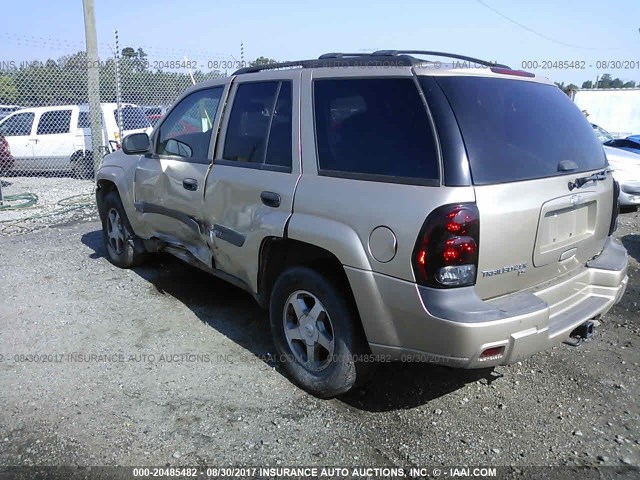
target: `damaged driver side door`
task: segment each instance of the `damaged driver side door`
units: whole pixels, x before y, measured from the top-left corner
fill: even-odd
[[[144,222],[151,227],[151,235],[176,247],[188,250],[202,261],[209,264],[210,256],[203,234],[201,223],[205,179],[212,160],[216,132],[220,114],[220,105],[228,87],[221,85],[191,92],[176,104],[152,136],[152,152],[147,154],[138,162],[135,177],[135,209],[142,214]]]

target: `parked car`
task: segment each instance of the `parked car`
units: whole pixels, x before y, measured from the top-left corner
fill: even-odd
[[[591,124],[598,137],[603,144],[607,146],[627,150],[633,153],[640,154],[640,135],[632,135],[625,138],[615,138],[610,132],[595,124]]]
[[[535,75],[465,56],[453,56],[486,68],[446,68],[411,55],[450,57],[450,53],[385,51],[367,55],[326,54],[318,59],[242,68],[229,77],[204,82],[187,89],[151,133],[126,136],[122,150],[105,157],[97,176],[97,201],[108,260],[124,269],[140,263],[148,253],[164,251],[249,291],[268,312],[277,356],[294,383],[322,398],[338,395],[367,380],[374,361],[406,360],[426,361],[464,368],[482,368],[513,363],[559,343],[592,335],[594,318],[604,315],[622,296],[628,283],[626,250],[612,236],[617,220],[617,192],[602,148],[581,112],[555,84]]]
[[[607,145],[613,147],[629,151],[636,154],[640,154],[640,135],[633,135],[625,138],[613,139],[607,142]]]
[[[0,120],[12,113],[22,108],[22,107],[15,105],[0,105]]]
[[[143,108],[147,117],[152,126],[155,126],[162,117],[167,111],[169,107],[159,106],[148,106]]]
[[[640,204],[640,155],[621,149],[615,148],[608,146],[603,146],[609,163],[613,171],[613,176],[620,186],[619,203],[623,210],[631,210],[635,211]]]
[[[0,174],[8,171],[12,169],[14,162],[13,158],[11,154],[10,146],[5,137],[0,133]]]
[[[618,199],[620,205],[623,210],[636,210],[640,203],[640,144],[638,150],[622,147],[623,144],[621,139],[614,139],[610,133],[597,125],[591,124],[598,138],[603,144],[607,159],[613,170],[613,176],[620,186],[620,193]]]
[[[25,172],[71,172],[79,178],[93,178],[93,161],[89,109],[87,105],[64,105],[20,109],[0,121],[0,133],[4,135],[9,143],[14,157],[14,170]],[[101,107],[102,113],[103,135],[101,142],[105,151],[110,152],[120,148],[120,136],[118,126],[118,111],[115,103],[103,103]],[[133,104],[123,104],[121,108],[123,134],[142,132],[150,132],[151,127],[142,110]]]

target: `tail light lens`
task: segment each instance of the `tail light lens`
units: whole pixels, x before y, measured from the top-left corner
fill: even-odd
[[[613,183],[613,207],[611,221],[609,231],[609,235],[612,235],[616,231],[619,211],[619,202],[620,186],[618,182],[614,180]]]
[[[429,214],[423,226],[414,248],[413,257],[413,266],[417,282],[422,285],[438,288],[447,288],[473,285],[476,280],[478,259],[479,237],[479,213],[475,204],[458,204],[439,207]]]

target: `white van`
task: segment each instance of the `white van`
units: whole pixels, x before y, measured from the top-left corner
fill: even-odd
[[[17,111],[0,120],[0,134],[4,135],[9,144],[14,160],[13,171],[33,173],[49,172],[62,173],[69,172],[80,178],[93,178],[93,161],[89,111],[88,104],[25,108]],[[121,139],[118,127],[118,111],[116,103],[101,103],[103,131],[101,142],[101,155],[117,150],[120,146]],[[121,104],[122,137],[131,133],[150,132],[152,128],[143,110],[135,104]]]

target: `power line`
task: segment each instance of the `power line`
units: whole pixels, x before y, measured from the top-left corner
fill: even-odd
[[[499,11],[487,4],[481,0],[475,0],[480,4],[491,11],[510,22],[537,36],[554,43],[562,45],[568,47],[578,49],[599,51],[597,50],[618,50],[621,49],[616,47],[610,48],[597,48],[584,46],[580,46],[567,43],[553,38],[539,32],[505,15]]]

